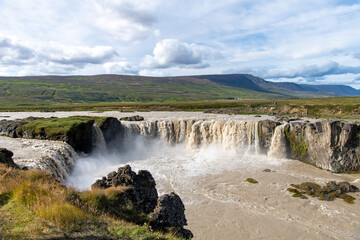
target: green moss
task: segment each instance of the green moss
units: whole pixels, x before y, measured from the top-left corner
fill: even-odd
[[[359,190],[354,186],[353,186],[346,182],[342,182],[337,184],[334,180],[326,184],[326,186],[322,187],[315,183],[310,182],[306,182],[296,185],[291,183],[292,188],[288,188],[287,191],[294,193],[293,197],[301,197],[301,195],[305,194],[309,196],[316,197],[322,201],[332,201],[338,198],[342,198],[346,202],[354,204],[355,198],[345,193],[346,192],[355,192]],[[343,186],[346,185],[346,187]]]
[[[257,184],[259,182],[255,180],[256,179],[251,178],[247,178],[246,181],[253,184]]]
[[[292,193],[297,193],[295,194],[300,193],[297,189],[291,188],[289,188],[286,190]]]
[[[351,204],[355,204],[355,198],[347,194],[341,194],[340,197],[341,198],[346,202]]]
[[[292,154],[299,160],[306,160],[309,143],[306,140],[305,142],[305,137],[303,134],[297,135],[294,130],[291,130],[290,126],[287,126],[284,128],[286,137],[289,143]]]

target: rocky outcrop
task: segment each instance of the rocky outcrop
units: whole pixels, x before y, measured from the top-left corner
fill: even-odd
[[[62,141],[67,143],[73,147],[76,151],[81,152],[90,153],[92,149],[92,127],[95,121],[90,119],[85,119],[80,123],[72,127],[67,131],[60,134],[50,134],[45,131],[45,129],[36,129],[36,130],[23,127],[28,123],[39,118],[30,117],[22,120],[7,121],[5,120],[0,121],[0,135],[7,136],[14,138],[23,138],[36,139],[47,140]]]
[[[124,134],[123,133],[123,129],[121,123],[117,118],[109,117],[99,126],[104,137],[108,150],[119,149],[123,148],[123,138]]]
[[[133,116],[120,118],[121,121],[143,121],[144,119],[144,117],[137,115],[135,115]]]
[[[144,170],[140,170],[137,175],[134,171],[132,171],[130,166],[128,165],[119,168],[117,172],[112,172],[108,174],[107,178],[103,177],[101,180],[97,180],[92,186],[92,188],[105,188],[122,186],[126,186],[132,188],[131,200],[133,204],[135,209],[146,213],[150,213],[155,207],[157,203],[158,196],[156,188],[156,183],[152,176],[148,171]]]
[[[91,186],[92,190],[98,188],[103,189],[122,186],[126,187],[126,201],[122,200],[118,204],[125,204],[130,200],[136,210],[149,214],[149,225],[153,230],[162,231],[169,231],[181,237],[188,239],[194,237],[191,231],[184,229],[184,226],[187,225],[187,221],[185,217],[185,208],[183,203],[179,196],[173,192],[169,194],[166,194],[158,198],[155,181],[152,176],[151,173],[145,170],[140,170],[137,175],[128,164],[123,167],[120,167],[117,172],[114,171],[108,174],[108,176],[98,180]]]
[[[118,135],[121,134],[121,123],[117,118],[111,117],[109,117],[105,119],[105,121],[101,124],[100,128],[104,136],[105,140],[107,144],[112,141],[115,140]]]
[[[285,128],[285,134],[291,150],[290,157],[294,158],[324,169],[339,173],[342,172],[350,172],[360,170],[360,126],[356,123],[352,123],[327,120],[329,121],[319,121],[314,123],[306,122],[292,122]]]
[[[75,129],[70,129],[66,134],[65,139],[50,139],[53,140],[61,140],[67,143],[72,146],[75,150],[76,151],[82,152],[89,153],[92,151],[92,127],[94,123],[94,120],[88,120],[88,121],[78,124]]]
[[[15,164],[12,158],[13,154],[14,153],[4,148],[0,148],[0,163],[2,163],[10,167],[17,168],[19,168],[17,164]]]
[[[184,205],[180,197],[176,193],[172,192],[173,193],[163,195],[158,199],[156,208],[153,213],[151,213],[149,217],[151,222],[149,224],[153,230],[165,230],[169,228],[175,228],[174,230],[182,237],[187,239],[193,237],[191,231],[184,229],[184,226],[188,224],[184,213],[185,209]]]

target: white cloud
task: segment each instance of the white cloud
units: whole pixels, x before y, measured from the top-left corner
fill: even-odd
[[[109,46],[97,46],[93,47],[73,46],[69,46],[58,44],[53,42],[43,46],[39,50],[39,55],[43,60],[62,64],[67,65],[82,66],[85,64],[99,64],[107,62],[118,56],[117,52],[113,48]]]
[[[194,68],[205,68],[209,66],[205,61],[210,58],[217,57],[221,57],[221,53],[213,49],[195,44],[190,44],[180,41],[176,39],[165,39],[157,43],[153,51],[153,56],[147,54],[143,59],[141,65],[145,67],[154,68],[167,68],[171,67]]]
[[[32,50],[29,48],[20,44],[16,43],[11,40],[7,38],[0,38],[0,64],[7,65],[21,65],[29,63],[30,60],[34,58],[34,54]]]
[[[96,2],[97,17],[95,19],[95,25],[100,29],[108,33],[109,36],[125,41],[132,41],[142,39],[152,35],[159,35],[159,30],[155,29],[152,29],[152,25],[156,22],[156,15],[153,11],[157,3],[156,1],[144,2],[145,1],[123,0],[118,1],[110,0],[100,0]]]
[[[21,66],[20,75],[31,72],[57,74],[71,73],[83,68],[87,65],[100,65],[114,60],[119,57],[118,53],[111,46],[100,46],[90,47],[66,45],[53,42],[22,42],[8,38],[0,38],[0,66],[10,65],[10,67],[6,69],[17,69],[17,66]],[[30,67],[27,69],[26,65]]]

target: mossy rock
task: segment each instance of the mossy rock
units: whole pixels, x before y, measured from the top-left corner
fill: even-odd
[[[251,178],[247,178],[246,181],[253,184],[257,184],[259,182],[255,180],[256,179]]]
[[[357,192],[360,190],[356,186],[352,185],[348,182],[343,182],[337,183],[334,181],[330,181],[323,187],[315,183],[310,182],[306,182],[299,184],[291,184],[292,188],[288,188],[287,191],[294,193],[292,197],[300,197],[304,194],[309,196],[316,197],[322,201],[332,201],[338,198],[342,198],[345,202],[349,203],[354,204],[355,198],[345,193],[352,192]]]

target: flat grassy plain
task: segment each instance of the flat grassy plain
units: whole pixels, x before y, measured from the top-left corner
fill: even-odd
[[[175,102],[126,102],[122,103],[116,102],[62,104],[36,105],[18,106],[0,105],[0,112],[15,111],[41,111],[45,112],[60,111],[151,111],[200,111],[236,114],[270,114],[284,116],[290,116],[322,118],[360,119],[360,97],[328,97],[326,98],[302,98],[284,99],[262,100],[233,100],[211,101]]]

